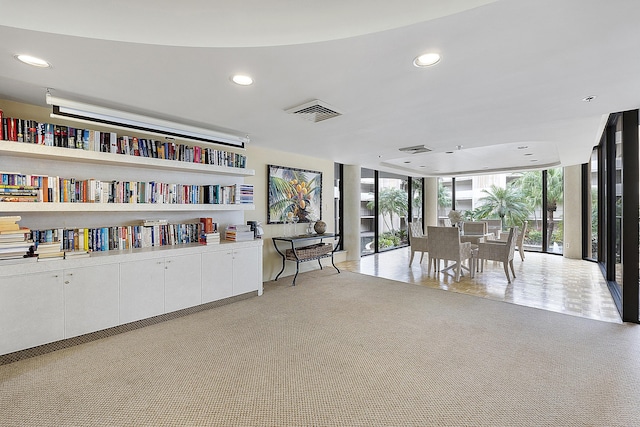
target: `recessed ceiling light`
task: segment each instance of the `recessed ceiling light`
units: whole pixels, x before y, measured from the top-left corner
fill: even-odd
[[[525,153],[524,156],[531,156],[534,154],[532,153]]]
[[[37,67],[44,68],[50,68],[51,64],[44,60],[39,58],[28,55],[22,54],[17,54],[13,57],[20,61],[26,64]]]
[[[439,54],[435,53],[426,53],[419,56],[414,59],[413,64],[417,67],[423,68],[424,67],[428,67],[434,65],[439,62],[441,58]]]
[[[531,159],[533,160],[530,160],[530,162],[536,162],[539,160],[535,159]]]
[[[453,154],[453,151],[447,151],[444,153],[449,154]]]
[[[423,168],[427,167],[425,166],[427,165],[421,165],[418,167]]]
[[[521,150],[526,149],[529,147],[525,145],[521,146],[518,146],[517,149]]]
[[[253,84],[253,80],[250,76],[246,75],[232,75],[231,80],[235,83],[239,85],[246,86]]]
[[[404,161],[405,164],[409,164],[412,162],[408,161]]]

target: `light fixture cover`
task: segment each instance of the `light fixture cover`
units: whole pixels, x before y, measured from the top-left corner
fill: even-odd
[[[125,129],[130,129],[161,136],[169,136],[187,140],[236,146],[244,149],[244,144],[249,142],[248,136],[243,136],[221,131],[168,121],[142,115],[120,111],[98,106],[52,96],[47,92],[46,99],[47,104],[52,105],[53,109],[51,116],[86,123],[95,123]]]

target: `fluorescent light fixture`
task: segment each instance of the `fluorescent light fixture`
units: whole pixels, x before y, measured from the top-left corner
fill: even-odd
[[[249,142],[248,134],[243,136],[226,132],[183,124],[116,110],[52,96],[47,92],[46,102],[54,108],[50,117],[92,124],[98,124],[121,129],[139,131],[148,134],[173,137],[186,140],[228,145],[244,148],[244,144]]]

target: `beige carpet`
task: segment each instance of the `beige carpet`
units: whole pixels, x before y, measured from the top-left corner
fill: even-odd
[[[290,287],[290,277],[265,284],[264,295],[0,367],[0,426],[193,426],[197,425],[250,426],[640,426],[640,326],[605,323],[352,273],[326,269],[299,275],[297,287]]]

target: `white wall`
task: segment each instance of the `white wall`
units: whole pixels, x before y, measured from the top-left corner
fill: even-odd
[[[267,168],[268,164],[322,172],[322,220],[327,223],[327,231],[332,232],[334,228],[334,184],[334,161],[267,149],[250,144],[247,149],[247,167],[255,170],[256,174],[252,177],[245,178],[245,183],[254,185],[254,196],[255,210],[245,212],[245,220],[260,221],[263,225],[264,232],[263,261],[263,281],[273,280],[282,267],[282,259],[274,248],[271,238],[284,235],[284,229],[282,224],[267,224],[268,199]],[[319,268],[316,261],[301,263],[301,272]],[[295,274],[295,263],[287,261],[284,277]],[[297,229],[300,234],[305,230],[306,224],[298,224]],[[336,262],[344,260],[344,254],[335,257]],[[331,264],[325,258],[323,265]]]

